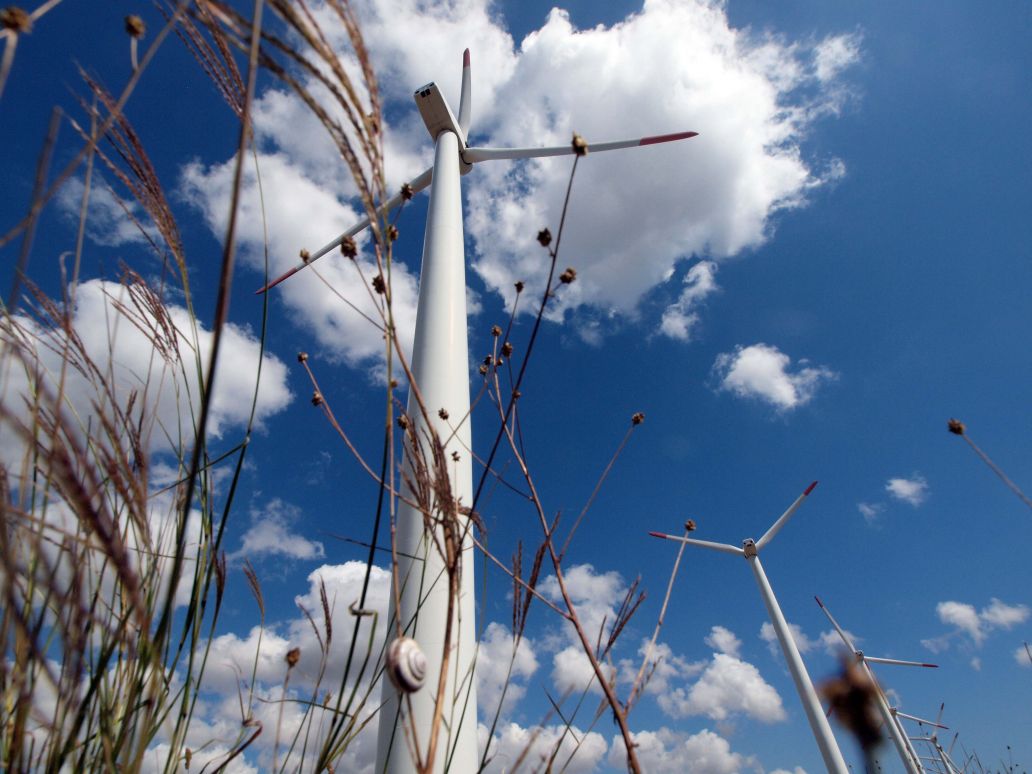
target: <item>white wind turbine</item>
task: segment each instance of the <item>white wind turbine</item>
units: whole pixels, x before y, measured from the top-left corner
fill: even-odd
[[[876,678],[870,664],[882,664],[931,668],[937,668],[936,664],[869,656],[857,648],[847,634],[838,624],[820,598],[815,596],[816,601],[831,623],[846,647],[866,674],[875,689],[874,693],[876,708],[881,716],[887,732],[897,750],[905,769],[911,774],[920,774],[923,768],[920,762],[920,757],[914,749],[896,717],[896,712],[889,706],[887,698]]]
[[[758,541],[746,538],[741,547],[656,532],[648,533],[653,536],[743,557],[747,560],[754,574],[788,667],[827,770],[836,774],[846,774],[847,767],[792,635],[788,624],[782,612],[759,559],[759,552],[770,543],[816,486],[818,482],[813,482],[774,523]]]
[[[949,753],[941,745],[938,738],[938,729],[948,730],[948,726],[941,724],[944,707],[944,702],[940,707],[936,722],[931,721],[896,710],[892,711],[897,717],[913,721],[922,726],[927,725],[933,730],[926,736],[908,737],[911,741],[922,741],[929,745],[935,754],[935,758],[922,758],[922,760],[929,760],[937,766],[941,764],[943,774],[962,774],[961,770],[953,761]]]
[[[468,48],[463,55],[462,84],[458,120],[434,82],[418,89],[413,97],[435,146],[434,165],[410,181],[399,194],[377,206],[374,217],[382,217],[412,195],[430,186],[411,370],[429,418],[423,417],[417,398],[409,394],[408,413],[417,437],[425,438],[430,426],[441,437],[449,463],[452,493],[461,504],[473,507],[471,447],[465,268],[460,178],[481,161],[526,159],[586,153],[587,147],[492,148],[470,147],[467,143],[471,112],[470,56]],[[414,639],[422,653],[414,653],[416,675],[425,675],[425,688],[417,690],[421,680],[384,680],[376,771],[399,774],[417,771],[416,758],[427,755],[448,617],[448,591],[443,560],[424,526],[423,514],[401,502],[396,519],[397,572],[392,583],[390,621],[400,620],[406,635]],[[460,596],[455,612],[440,738],[431,770],[477,771],[477,703],[473,675],[477,649],[474,627],[475,607],[471,535],[465,533]],[[341,245],[371,224],[369,216],[257,292],[262,293]],[[694,131],[589,145],[592,153],[694,138]],[[400,685],[416,690],[402,697]]]

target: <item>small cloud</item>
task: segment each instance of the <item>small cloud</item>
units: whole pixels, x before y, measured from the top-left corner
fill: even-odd
[[[919,507],[928,497],[928,483],[920,474],[915,474],[910,478],[892,478],[886,483],[885,490],[893,497],[909,504],[914,507]]]
[[[722,626],[716,625],[712,627],[710,634],[704,640],[705,643],[719,652],[733,657],[738,658],[740,654],[741,641],[728,629]]]
[[[862,502],[857,505],[858,510],[865,520],[868,525],[873,526],[878,523],[880,514],[884,511],[885,506],[880,503],[870,503]]]
[[[967,635],[975,647],[980,647],[991,632],[997,629],[1008,630],[1028,620],[1032,610],[1028,606],[1020,604],[1010,605],[996,598],[992,598],[989,605],[979,611],[971,604],[949,600],[937,603],[936,612],[941,622],[954,627],[952,635],[922,640],[922,644],[933,652],[939,652],[949,649],[949,637]]]
[[[861,38],[860,34],[844,34],[827,38],[816,45],[814,51],[814,57],[815,75],[819,81],[826,82],[838,76],[840,72],[859,61]]]
[[[796,646],[801,654],[807,653],[814,648],[817,643],[809,638],[801,629],[798,625],[789,622],[789,629]],[[767,643],[772,654],[776,656],[780,653],[780,647],[774,627],[770,622],[764,622],[761,627],[759,637]]]
[[[989,606],[983,609],[980,615],[983,620],[992,627],[1005,629],[1009,629],[1018,624],[1025,622],[1029,618],[1030,610],[1026,605],[1009,605],[993,597]]]
[[[968,634],[977,645],[981,644],[985,636],[982,630],[982,624],[978,614],[973,605],[954,601],[945,601],[937,604],[936,611],[940,621]]]
[[[232,554],[231,559],[282,556],[302,560],[311,560],[324,558],[325,552],[322,543],[309,540],[293,531],[293,525],[299,520],[300,510],[296,507],[288,504],[277,498],[271,501],[264,510],[256,510],[251,513],[252,525],[242,537],[240,549]]]
[[[799,361],[796,370],[792,370],[791,358],[775,347],[761,343],[745,347],[738,346],[733,353],[719,354],[712,369],[720,381],[719,387],[740,397],[755,398],[770,404],[780,411],[787,411],[810,402],[819,385],[837,378],[837,374],[824,366],[810,367],[805,359]]]
[[[769,724],[783,720],[786,716],[781,699],[776,690],[764,680],[755,666],[724,653],[716,653],[698,681],[687,689],[677,688],[659,696],[658,702],[662,710],[671,717],[676,718],[699,715],[705,715],[718,722],[724,721],[735,715],[742,714]]]
[[[976,656],[971,659],[970,664],[972,668],[976,671],[981,671],[982,662],[980,658]]]
[[[719,289],[715,281],[717,266],[713,261],[703,261],[694,265],[684,277],[684,287],[677,301],[666,308],[662,316],[659,332],[671,338],[686,342],[691,340],[693,329],[700,319],[696,309],[707,296]]]
[[[1025,643],[1014,651],[1014,658],[1019,665],[1026,668],[1032,667],[1032,651],[1027,643]]]

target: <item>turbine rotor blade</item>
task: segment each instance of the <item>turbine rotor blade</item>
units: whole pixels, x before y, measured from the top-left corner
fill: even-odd
[[[854,654],[858,652],[855,646],[842,628],[838,624],[829,611],[818,597],[814,596],[816,601],[831,623],[850,652]]]
[[[654,532],[648,532],[651,536],[688,544],[736,555],[744,555],[744,549],[732,545],[694,539],[652,531]]]
[[[938,664],[911,661],[887,658],[879,657],[873,657],[864,655],[864,660],[872,663],[905,666],[911,666],[929,668],[938,668]]]
[[[353,226],[335,239],[309,256],[307,260],[287,271],[255,292],[256,296],[262,294],[290,277],[339,246],[349,237],[353,237],[362,231],[370,225],[370,218],[366,216]],[[376,214],[381,215],[387,213],[401,204],[406,198],[407,193],[413,195],[423,190],[431,183],[433,169],[432,167],[406,184],[411,191],[400,192],[376,209]]]
[[[458,120],[459,127],[462,131],[464,137],[468,137],[468,132],[470,123],[471,109],[471,83],[470,52],[468,48],[464,50],[463,59],[463,63],[461,93]]]
[[[467,148],[462,154],[464,160],[469,163],[491,160],[508,160],[549,157],[575,154],[575,150],[570,144],[562,146],[537,148]],[[588,144],[588,152],[598,152],[670,142],[695,137],[697,132],[690,131],[678,133],[609,142]]]
[[[761,538],[756,543],[757,552],[761,550],[770,543],[816,486],[818,482],[814,480],[807,488],[793,503],[775,522]]]
[[[925,719],[896,710],[897,716],[904,718],[923,724],[943,729],[948,729],[948,727],[937,722],[933,722]]]

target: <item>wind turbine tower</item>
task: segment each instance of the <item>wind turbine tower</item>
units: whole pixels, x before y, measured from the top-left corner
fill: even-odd
[[[733,545],[700,540],[657,532],[649,532],[652,536],[680,542],[745,558],[749,564],[756,580],[789,670],[827,770],[833,774],[847,774],[847,767],[841,753],[788,625],[759,559],[759,554],[773,539],[818,484],[815,480],[774,523],[759,540],[746,539],[740,548]]]
[[[573,147],[480,148],[467,145],[471,113],[470,53],[464,52],[458,120],[434,82],[416,90],[414,98],[435,147],[434,164],[375,210],[380,218],[412,195],[430,187],[411,370],[426,412],[424,416],[414,390],[410,391],[407,414],[416,438],[425,439],[436,433],[444,445],[452,493],[459,506],[472,507],[473,494],[465,268],[460,178],[481,161],[526,159],[586,153],[585,149]],[[476,655],[473,544],[467,520],[462,515],[461,585],[454,609],[451,638],[447,637],[449,592],[444,562],[434,537],[425,525],[441,514],[426,514],[400,501],[396,521],[397,570],[392,581],[390,627],[399,620],[408,645],[417,645],[415,666],[426,682],[399,687],[403,681],[384,679],[376,771],[391,774],[411,774],[419,770],[418,759],[435,771],[474,772],[480,767],[477,746],[477,706],[474,673]],[[369,216],[257,292],[264,292],[338,247],[371,224]],[[695,137],[697,132],[682,132],[589,145],[592,153],[668,142]],[[446,647],[450,658],[443,691],[443,718],[433,760],[428,762],[431,729],[439,686],[438,678]]]

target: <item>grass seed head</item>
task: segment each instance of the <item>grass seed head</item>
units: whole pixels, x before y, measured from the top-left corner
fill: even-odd
[[[353,259],[357,256],[357,246],[354,238],[349,236],[343,239],[340,246],[341,253],[346,257]]]
[[[451,455],[453,461],[457,462],[460,460],[460,456],[458,452],[457,451],[453,451]]]
[[[948,429],[950,433],[963,436],[965,433],[966,428],[963,422],[952,417],[948,422]]]
[[[408,182],[402,185],[400,193],[404,201],[409,201],[413,198],[414,194],[412,187]]]
[[[510,342],[506,341],[503,345],[501,350],[504,357],[510,357],[513,351],[513,346]]]
[[[697,527],[696,522],[692,519],[688,519],[685,523],[684,527],[687,532],[695,531]]]
[[[397,418],[397,423],[400,428],[404,430],[407,430],[410,424],[409,418],[404,414],[400,414]]]
[[[645,418],[645,414],[642,412],[637,412],[632,415],[631,421],[632,425],[636,426],[642,424]]]
[[[304,351],[300,351],[297,356],[298,363],[303,363],[307,362],[308,358],[308,354]]]
[[[383,295],[386,291],[386,286],[385,281],[381,273],[374,277],[372,281],[372,285],[374,289],[377,293]]]
[[[449,412],[445,408],[441,408],[438,412],[438,416],[443,420],[447,420],[449,417]]]
[[[481,364],[478,369],[478,372],[482,375],[486,376],[489,370],[487,365],[485,364]]]
[[[521,281],[517,281],[514,286],[516,290],[517,294],[521,293],[523,290],[525,286],[523,282]]]
[[[288,665],[288,668],[293,668],[299,661],[301,653],[300,648],[295,647],[288,651],[285,657],[285,660]]]
[[[319,390],[314,391],[311,399],[312,405],[317,407],[323,405],[324,399]]]
[[[547,247],[551,244],[552,236],[549,229],[545,228],[538,232],[537,236],[537,240],[543,247]]]
[[[496,338],[500,336],[503,330],[497,325],[493,325],[491,329],[491,335]]]
[[[387,236],[389,240],[393,242],[397,240],[399,235],[399,231],[395,225],[392,224],[387,227]]]
[[[302,248],[299,252],[299,256],[303,262],[307,264],[310,259],[310,252],[306,249]]]
[[[560,276],[560,281],[564,284],[570,284],[575,281],[577,274],[575,269],[571,267],[567,267],[567,268]]]

